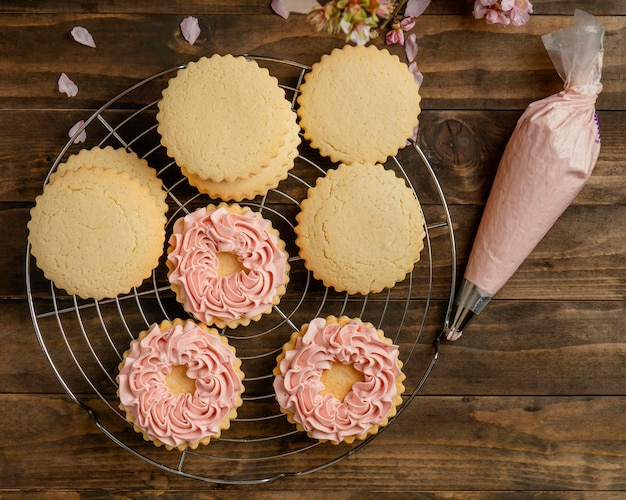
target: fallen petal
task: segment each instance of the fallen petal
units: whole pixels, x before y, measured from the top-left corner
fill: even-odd
[[[67,135],[72,139],[77,132],[84,124],[84,120],[80,120],[71,127]],[[75,137],[73,142],[74,144],[81,143],[85,142],[87,135],[84,129],[82,132]]]
[[[186,41],[191,45],[193,45],[197,39],[201,31],[199,26],[198,19],[192,16],[184,18],[180,25],[182,34]]]
[[[78,92],[78,88],[76,84],[63,72],[58,79],[58,88],[61,93],[66,93],[68,97],[72,97],[76,96]]]
[[[415,62],[412,62],[408,67],[409,71],[414,75],[414,80],[417,85],[421,86],[421,85],[423,81],[423,75]]]
[[[286,19],[287,19],[290,13],[307,14],[314,8],[321,6],[317,0],[272,0],[271,7],[277,14]]]
[[[414,18],[420,16],[424,12],[431,2],[431,0],[408,0],[405,9],[404,15],[408,17]]]
[[[405,51],[408,61],[410,62],[414,61],[416,57],[418,52],[418,48],[416,40],[416,34],[414,33],[409,35],[406,39],[405,44]]]
[[[75,41],[84,45],[95,48],[96,46],[95,42],[92,36],[86,28],[82,27],[75,27],[71,30],[71,34]]]

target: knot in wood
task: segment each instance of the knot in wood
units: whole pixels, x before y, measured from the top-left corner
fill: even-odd
[[[456,166],[464,166],[477,164],[479,160],[479,152],[478,141],[472,129],[465,125],[462,121],[455,119],[447,119],[437,125],[435,131],[435,148],[439,155],[448,162]]]

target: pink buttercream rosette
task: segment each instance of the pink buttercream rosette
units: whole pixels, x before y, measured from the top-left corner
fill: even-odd
[[[233,204],[222,203],[217,206],[209,205],[176,220],[169,242],[167,262],[169,282],[186,311],[205,324],[233,328],[259,320],[263,314],[269,314],[285,292],[290,267],[284,243],[270,222],[248,208]],[[229,254],[237,259],[242,269],[224,275],[220,274],[220,254]]]
[[[238,408],[242,405],[243,381],[244,375],[240,368],[241,362],[236,356],[235,349],[215,330],[189,320],[176,319],[152,325],[148,330],[142,331],[123,356],[117,377],[120,408],[135,430],[157,446],[164,446],[168,449],[195,449],[200,444],[208,444],[211,439],[220,437],[222,431],[229,428],[231,420],[236,417]],[[183,367],[194,388],[191,392],[173,393],[168,386],[167,379],[174,367]]]
[[[356,318],[327,316],[327,318],[316,318],[293,334],[291,340],[284,345],[275,369],[274,391],[282,413],[286,414],[289,421],[313,438],[338,444],[342,442],[350,443],[357,439],[363,439],[388,423],[388,419],[395,415],[397,406],[401,404],[405,376],[401,371],[402,363],[398,358],[398,347],[385,337],[382,331]],[[326,389],[322,380],[325,372],[331,370],[334,363],[350,365],[361,374],[360,380],[354,382],[348,393],[341,399]]]

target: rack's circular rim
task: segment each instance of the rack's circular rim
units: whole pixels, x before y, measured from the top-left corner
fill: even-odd
[[[440,335],[435,338],[432,357],[414,388],[398,409],[396,415],[389,420],[389,424],[376,433],[357,443],[343,453],[322,463],[303,470],[278,472],[262,478],[246,479],[226,479],[222,477],[208,477],[187,472],[179,468],[175,469],[159,462],[141,453],[125,443],[100,422],[96,411],[77,397],[55,364],[40,328],[34,302],[31,284],[31,267],[30,242],[26,244],[26,288],[28,305],[38,342],[56,377],[71,400],[91,415],[96,425],[106,436],[125,450],[162,470],[186,477],[209,482],[227,484],[255,484],[269,482],[283,477],[304,475],[318,471],[334,464],[355,453],[381,434],[407,407],[421,389],[438,359]],[[449,321],[455,293],[456,273],[456,253],[454,233],[450,213],[443,190],[435,173],[424,153],[414,140],[406,147],[412,149],[426,168],[444,212],[445,221],[441,225],[447,228],[449,237],[451,265],[450,290],[444,321],[445,326]],[[84,123],[67,142],[53,163],[44,181],[44,185],[73,144],[75,139],[79,135],[106,110],[131,92],[152,81],[183,68],[187,65],[179,65],[152,75],[132,85],[107,102],[89,116]],[[290,65],[300,70],[300,76],[295,88],[291,88],[294,93],[293,104],[305,72],[309,70],[309,66],[293,61],[263,56],[243,55],[250,59]],[[424,218],[428,246],[430,273],[432,282],[432,258],[428,226]],[[55,312],[59,316],[53,283],[49,283]],[[423,319],[427,316],[430,299],[429,291]],[[134,112],[131,117],[149,108],[154,102]],[[154,287],[159,301],[156,279],[153,272]],[[394,157],[400,168],[404,170],[399,161]],[[80,308],[73,297],[75,308]],[[419,339],[422,326],[415,342]],[[74,361],[79,367],[78,361],[74,357]],[[179,207],[176,212],[180,211],[184,207]],[[255,204],[252,199],[249,204]],[[94,387],[95,392],[102,397]]]

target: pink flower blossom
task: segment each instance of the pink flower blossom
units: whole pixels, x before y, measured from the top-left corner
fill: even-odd
[[[352,42],[358,45],[365,45],[370,38],[370,33],[371,27],[365,22],[359,21],[352,23],[346,20],[342,20],[340,24],[342,31],[347,35],[347,39]]]
[[[72,126],[69,131],[68,134],[69,137],[72,138],[84,124],[84,120],[80,120]],[[73,143],[76,144],[85,142],[87,136],[85,130],[82,130],[74,139]]]
[[[339,26],[339,19],[338,10],[331,1],[323,6],[316,7],[308,14],[307,19],[315,27],[317,31],[326,31],[331,34],[338,33],[340,29]]]
[[[525,24],[529,21],[532,10],[532,4],[526,0],[522,5],[522,1],[518,4],[514,5],[509,14],[511,19],[512,24],[515,26],[520,26]]]
[[[404,32],[412,29],[415,25],[415,21],[410,17],[406,17],[398,21],[391,23],[391,29],[387,33],[386,38],[386,42],[388,45],[397,44],[404,45],[405,41]]]
[[[192,16],[189,16],[181,21],[180,26],[181,32],[185,40],[191,45],[193,45],[197,39],[201,31],[199,26],[198,19]]]
[[[86,28],[82,27],[75,27],[71,30],[71,34],[75,41],[84,45],[94,48],[96,47],[95,41],[90,33]]]
[[[309,13],[306,19],[319,31],[325,30],[331,34],[344,33],[347,41],[353,42],[359,45],[363,45],[371,39],[372,35],[371,30],[379,27],[380,18],[387,18],[393,10],[395,3],[389,0],[331,0],[322,5],[317,4]],[[273,5],[274,10],[281,14],[276,8],[275,3],[284,7],[284,2],[278,2],[274,0]],[[399,31],[403,30],[398,26]]]
[[[76,84],[63,72],[58,79],[58,88],[61,93],[66,93],[68,97],[72,97],[76,96],[78,92],[78,88]]]
[[[401,30],[397,30],[393,29],[388,31],[386,35],[386,44],[389,45],[397,44],[402,45],[404,44],[404,32]]]
[[[475,0],[473,14],[476,19],[480,19],[484,18],[488,24],[500,24],[507,25],[512,24],[516,26],[520,26],[526,23],[530,19],[530,15],[533,11],[533,6],[529,0]]]
[[[380,18],[385,19],[389,17],[393,11],[394,5],[392,1],[388,0],[371,0],[370,3],[375,5],[370,9],[374,15]]]

